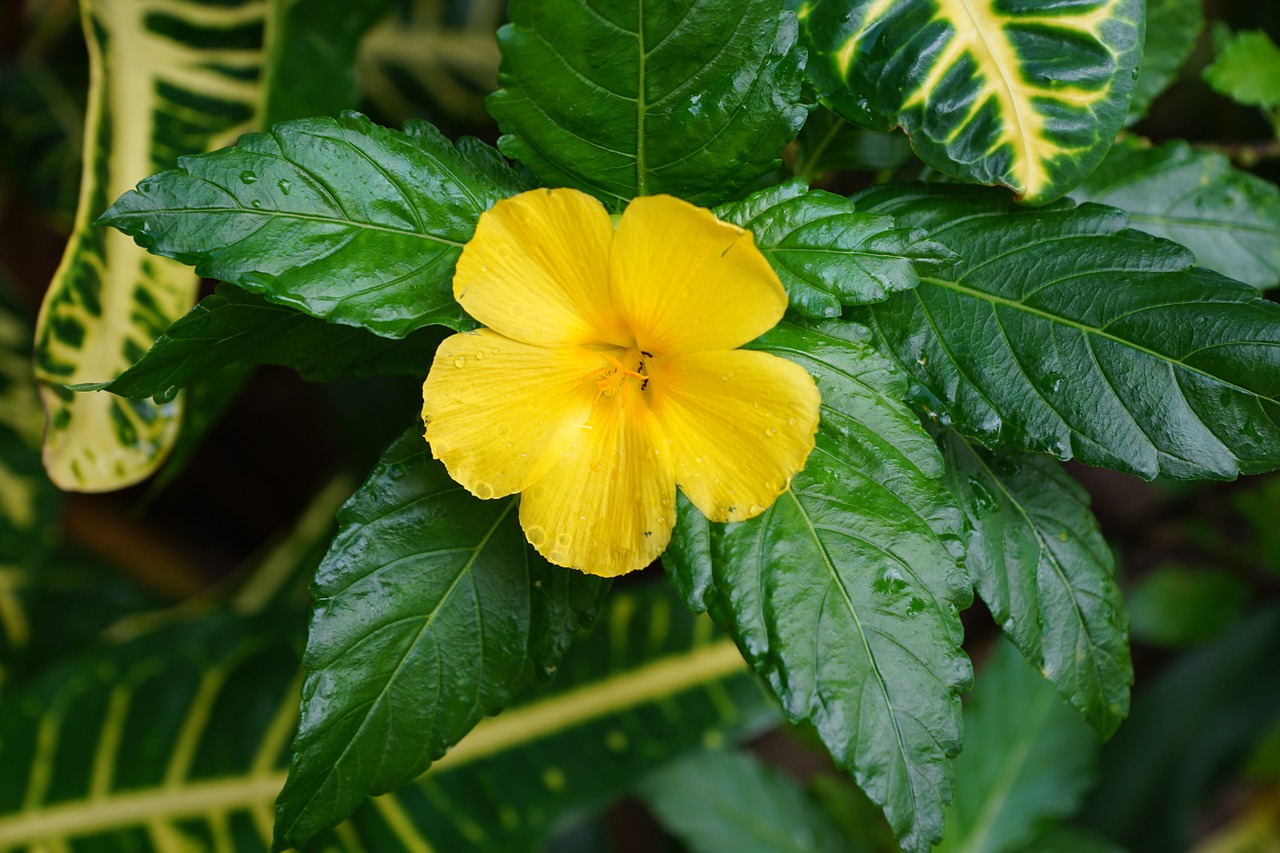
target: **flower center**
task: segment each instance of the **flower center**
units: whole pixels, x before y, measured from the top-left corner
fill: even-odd
[[[597,399],[602,396],[618,397],[621,405],[625,406],[633,387],[643,391],[647,390],[650,379],[648,372],[648,360],[653,357],[651,353],[633,347],[627,350],[617,350],[615,354],[608,354],[604,356],[609,364],[596,370]]]

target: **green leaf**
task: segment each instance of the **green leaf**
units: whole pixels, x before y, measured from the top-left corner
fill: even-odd
[[[1020,853],[1127,853],[1122,847],[1099,835],[1071,826],[1057,826],[1048,830],[1017,852]]]
[[[715,631],[709,619],[685,613],[663,584],[643,584],[610,595],[595,632],[572,647],[553,682],[525,693],[498,717],[483,721],[429,772],[411,785],[365,803],[351,821],[369,851],[424,850],[417,837],[439,851],[530,853],[543,850],[547,838],[570,819],[592,813],[629,792],[644,774],[696,747],[714,747],[755,735],[777,722],[777,710],[743,662],[732,642]]]
[[[317,118],[281,123],[269,133],[243,136],[233,148],[181,160],[179,168],[149,178],[118,200],[101,220],[131,235],[150,252],[196,265],[196,273],[238,285],[271,300],[333,323],[360,326],[379,335],[398,338],[431,323],[471,329],[473,324],[452,297],[451,283],[455,262],[483,210],[524,188],[513,171],[499,172],[494,153],[475,143],[456,148],[425,122],[410,122],[403,133],[380,127],[349,111],[336,118]]]
[[[805,52],[798,48],[795,17],[777,0],[678,0],[660,3],[616,2],[601,10],[582,0],[515,0],[508,9],[512,23],[498,31],[502,57],[498,90],[487,104],[506,135],[498,143],[504,154],[525,164],[548,185],[578,187],[616,205],[639,195],[669,193],[705,207],[721,202],[779,165],[782,148],[796,136],[808,111],[800,92]]]
[[[1006,185],[1029,203],[1044,204],[1064,195],[1096,166],[1112,143],[1124,119],[1142,55],[1144,0],[1089,0],[1046,6],[1040,3],[970,3],[963,0],[803,0],[798,13],[810,55],[808,71],[830,109],[850,120],[883,131],[899,125],[906,130],[918,157],[941,172],[970,182]]]
[[[905,851],[923,853],[942,835],[942,808],[951,796],[948,759],[960,750],[960,692],[968,687],[971,671],[960,645],[962,631],[957,610],[971,601],[971,588],[958,562],[960,515],[940,481],[941,463],[936,447],[900,398],[904,379],[865,342],[865,329],[836,321],[812,329],[785,322],[764,336],[756,346],[802,364],[817,380],[824,402],[817,444],[805,468],[770,508],[752,520],[727,526],[714,541],[714,582],[737,644],[781,700],[789,720],[811,722],[839,766],[851,768],[858,783],[884,811]]]
[[[791,306],[806,317],[839,317],[843,306],[882,301],[892,294],[918,285],[917,271],[938,275],[953,265],[956,256],[944,246],[924,239],[924,231],[896,228],[892,218],[859,212],[851,201],[824,191],[809,191],[803,180],[796,179],[754,193],[742,201],[716,208],[717,217],[752,230],[757,245],[772,265],[789,295]]]
[[[1133,637],[1142,642],[1163,647],[1181,647],[1197,645],[1220,636],[1243,618],[1251,595],[1251,586],[1245,581],[1222,571],[1193,569],[1179,566],[1163,566],[1145,575],[1134,585],[1129,594],[1128,603]]]
[[[308,380],[325,381],[347,375],[401,374],[424,377],[443,334],[438,328],[417,329],[402,340],[390,340],[355,327],[330,324],[223,283],[164,333],[146,355],[114,381],[94,386],[77,386],[76,391],[100,389],[132,398],[154,397],[158,403],[166,402],[195,379],[232,364],[274,364],[292,367]]]
[[[1073,815],[1094,779],[1099,755],[1098,740],[1091,730],[1054,692],[1011,644],[999,641],[987,665],[978,673],[977,686],[967,702],[964,716],[965,750],[954,763],[956,797],[947,813],[946,835],[938,853],[1007,853],[1034,839],[1046,820]]]
[[[128,0],[87,0],[79,6],[90,60],[91,91],[85,120],[80,197],[73,233],[47,292],[36,331],[36,369],[49,422],[43,459],[52,480],[66,490],[107,491],[141,481],[160,465],[175,440],[181,413],[181,400],[161,406],[102,395],[76,396],[63,385],[109,380],[133,363],[168,325],[194,304],[199,279],[181,265],[151,258],[124,238],[94,226],[94,220],[118,195],[159,167],[169,166],[178,155],[204,151],[253,126],[260,107],[264,0],[219,7],[195,0],[173,0],[158,8]]]
[[[1191,54],[1204,25],[1204,14],[1201,0],[1147,0],[1145,43],[1140,72],[1133,94],[1125,124],[1132,125],[1145,116],[1149,107],[1175,80],[1179,71]]]
[[[276,846],[300,845],[349,816],[366,795],[386,792],[420,774],[486,715],[499,712],[531,677],[553,672],[579,624],[589,623],[608,584],[600,579],[547,564],[526,542],[515,511],[517,498],[478,502],[448,476],[414,427],[392,444],[363,486],[338,514],[340,529],[314,580],[315,600],[304,664],[309,673],[303,688],[302,714],[288,781],[277,803]]]
[[[1265,110],[1271,110],[1280,105],[1280,49],[1265,31],[1249,30],[1233,33],[1224,44],[1220,45],[1215,59],[1203,72],[1204,79],[1219,93],[1243,105],[1257,106]]]
[[[912,159],[912,150],[905,134],[877,132],[855,125],[821,106],[811,113],[797,139],[797,152],[793,173],[811,183],[829,171],[842,170],[881,172],[898,168]]]
[[[658,770],[645,779],[637,791],[665,828],[695,853],[811,853],[847,851],[840,831],[794,780],[745,753],[697,752]]]
[[[712,537],[714,533],[711,523],[682,493],[678,493],[676,504],[676,524],[668,547],[661,557],[662,565],[681,600],[693,613],[702,613],[708,609],[708,602],[715,597],[712,572]]]
[[[1035,666],[1103,737],[1109,737],[1129,712],[1129,688],[1133,681],[1124,604],[1113,557],[1090,510],[1088,494],[1048,456],[1008,452],[991,453],[951,431],[943,437],[948,482],[972,526],[965,560],[976,589],[1002,629],[1031,664]]]
[[[922,228],[964,258],[947,277],[923,277],[917,289],[855,312],[852,317],[873,327],[881,343],[913,377],[913,398],[922,410],[991,446],[1003,444],[1151,477],[1227,479],[1280,467],[1280,306],[1259,299],[1255,289],[1192,266],[1191,254],[1177,245],[1126,229],[1127,217],[1117,209],[1064,202],[1039,210],[1019,209],[1000,193],[939,185],[874,188],[858,200],[863,209],[892,215],[901,226]]]
[[[1196,150],[1179,140],[1151,148],[1130,138],[1117,145],[1095,173],[1070,195],[1078,201],[1094,201],[1126,210],[1133,227],[1180,243],[1195,253],[1198,264],[1263,289],[1280,284],[1280,191],[1276,185],[1233,167],[1228,159],[1220,154]]]

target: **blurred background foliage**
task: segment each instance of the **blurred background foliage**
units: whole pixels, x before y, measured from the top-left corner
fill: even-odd
[[[186,429],[165,470],[148,483],[108,495],[62,495],[45,477],[39,460],[43,419],[28,357],[36,311],[72,226],[80,177],[88,68],[79,12],[73,0],[6,0],[0,11],[0,749],[0,850],[264,850],[296,715],[299,655],[306,624],[306,584],[330,537],[332,515],[389,440],[416,416],[416,382],[384,377],[309,384],[282,368],[235,369],[188,400]],[[1074,466],[1119,560],[1131,613],[1136,679],[1132,716],[1105,746],[998,635],[980,602],[965,614],[968,649],[985,674],[965,705],[966,750],[955,765],[957,798],[948,815],[948,852],[1095,851],[1238,853],[1280,849],[1280,477],[1217,484],[1145,483],[1122,474]],[[533,688],[502,716],[486,721],[431,773],[402,791],[374,800],[315,846],[319,850],[394,850],[719,851],[893,851],[892,837],[878,814],[805,731],[786,729],[728,642],[644,574],[619,584],[589,642],[578,644],[552,685]],[[270,80],[264,115],[285,118],[356,106],[382,124],[426,117],[450,136],[497,137],[482,100],[496,85],[501,0],[296,0],[272,5],[297,36],[275,46],[294,68],[324,63],[351,69],[345,84],[318,93],[285,79]],[[1280,5],[1246,0],[1211,0],[1188,61],[1132,132],[1156,140],[1183,138],[1226,153],[1268,181],[1280,179],[1276,132],[1265,111],[1224,98],[1203,77],[1231,29],[1280,33]],[[829,130],[819,112],[789,154],[795,171],[836,191],[857,189],[879,176],[919,172],[902,137]],[[327,38],[308,39],[308,29],[327,16]],[[1151,1],[1152,17],[1180,5]]]

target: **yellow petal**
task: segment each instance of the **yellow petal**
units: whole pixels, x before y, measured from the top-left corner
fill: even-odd
[[[521,491],[558,461],[559,453],[574,442],[580,425],[588,416],[597,391],[595,371],[606,363],[600,354],[578,348],[552,349],[517,342],[488,329],[450,336],[439,347],[423,388],[423,418],[433,455],[444,463],[450,475],[480,499],[496,498]]]
[[[480,217],[474,236],[465,246],[458,261],[453,284],[454,295],[467,313],[484,325],[514,339],[541,346],[567,346],[605,342],[625,347],[633,343],[614,309],[609,295],[608,262],[614,231],[609,214],[595,198],[573,189],[538,189],[498,202]]]
[[[615,396],[600,396],[576,440],[557,464],[522,494],[520,516],[527,538],[548,561],[596,575],[611,577],[643,568],[666,549],[674,523],[675,477],[665,456],[654,453],[659,438],[638,386],[628,394]]]
[[[750,232],[716,219],[711,212],[675,198],[661,195],[635,198],[620,219],[609,263],[613,298],[643,351],[668,355],[707,350],[725,350],[740,347],[774,326],[782,318],[788,297],[771,267],[756,247]]]
[[[790,478],[802,468],[812,448],[818,423],[820,398],[814,382],[803,368],[782,358],[757,351],[722,351],[687,354],[649,367],[652,410],[665,436],[665,450],[672,458],[680,488],[695,506],[713,521],[739,521],[761,513],[787,488]]]

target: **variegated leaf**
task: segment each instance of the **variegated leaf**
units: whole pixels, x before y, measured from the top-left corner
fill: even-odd
[[[849,119],[876,129],[905,128],[919,157],[936,169],[967,181],[1008,186],[1026,201],[1040,205],[1060,197],[1088,175],[1106,153],[1125,118],[1142,55],[1144,0],[1061,0],[1052,3],[1014,0],[803,0],[798,13],[810,51],[808,70],[830,108]]]
[[[66,490],[105,491],[143,480],[163,459],[176,436],[181,401],[160,405],[102,394],[75,395],[62,384],[109,380],[133,363],[169,324],[193,305],[198,280],[187,267],[150,256],[125,235],[92,224],[111,201],[147,175],[173,164],[178,156],[224,145],[251,126],[259,109],[263,30],[267,0],[209,3],[192,0],[85,0],[80,8],[89,51],[91,74],[80,197],[72,235],[47,294],[37,328],[36,367],[48,420],[43,459],[51,479]]]

